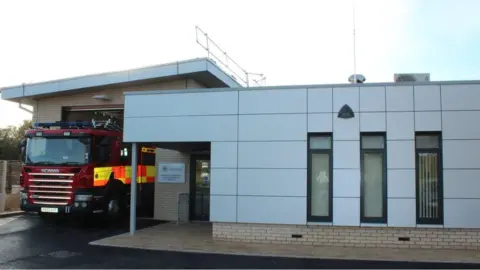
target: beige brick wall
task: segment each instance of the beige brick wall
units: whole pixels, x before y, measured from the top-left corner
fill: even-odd
[[[229,223],[213,223],[213,238],[217,240],[222,240],[251,243],[295,244],[317,246],[354,247],[400,248],[457,249],[479,249],[480,245],[480,229],[457,229],[435,228],[402,228],[380,227],[341,227],[310,225],[283,225],[261,224]],[[410,237],[409,241],[400,241],[399,237]],[[303,236],[300,238],[293,238],[291,234],[297,234]]]
[[[74,93],[73,94],[68,92],[49,97],[41,98],[34,102],[34,109],[33,122],[52,121],[60,121],[61,117],[62,107],[67,106],[101,105],[113,105],[124,104],[124,92],[135,91],[158,90],[166,90],[192,88],[205,88],[202,84],[191,79],[182,79],[152,83],[146,83],[142,85],[123,87],[114,86],[116,87],[107,86],[101,89],[93,91],[85,91]],[[96,94],[104,94],[111,97],[111,101],[100,101],[92,98],[92,96]]]
[[[156,161],[157,167],[159,162],[183,162],[186,164],[185,169],[185,184],[171,183],[160,183],[156,182],[155,187],[154,210],[154,219],[172,221],[177,221],[178,197],[178,193],[189,193],[189,154],[183,153],[176,151],[165,149],[157,148],[156,157]]]

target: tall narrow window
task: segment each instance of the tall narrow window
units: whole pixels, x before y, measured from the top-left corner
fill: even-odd
[[[332,170],[332,138],[331,134],[311,134],[308,139],[308,189],[307,212],[309,221],[326,222],[332,222]]]
[[[443,191],[442,168],[442,154],[441,135],[438,133],[417,133],[415,142],[416,152],[416,202],[417,224],[443,224]]]
[[[362,133],[361,136],[361,222],[368,223],[386,223],[387,209],[386,162],[386,148],[385,133]]]

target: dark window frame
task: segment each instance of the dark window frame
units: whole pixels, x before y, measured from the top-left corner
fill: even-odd
[[[415,132],[415,185],[416,193],[415,191],[416,215],[416,223],[420,225],[444,225],[444,202],[443,185],[444,187],[443,178],[443,140],[441,131],[430,131],[428,132]],[[420,209],[420,201],[419,203],[420,195],[420,190],[419,183],[420,185],[419,164],[419,153],[434,153],[438,155],[437,158],[438,192],[437,191],[438,211],[438,218],[423,218],[419,217]],[[417,148],[417,136],[436,136],[438,140],[438,148]]]
[[[388,211],[387,206],[388,208],[388,189],[387,185],[388,181],[387,152],[387,145],[386,132],[361,132],[360,135],[360,176],[360,221],[362,223],[387,223]],[[364,215],[365,211],[365,206],[364,177],[363,170],[364,172],[364,153],[378,153],[382,154],[382,163],[383,169],[382,178],[382,190],[383,194],[382,199],[382,217],[367,217]],[[362,137],[379,137],[380,135],[383,139],[384,148],[380,149],[374,149],[370,148],[364,149]]]
[[[307,140],[307,222],[333,222],[333,142],[333,134],[330,132],[324,132],[322,133],[308,133]],[[312,192],[312,181],[311,177],[312,169],[312,154],[329,154],[329,196],[328,200],[329,204],[328,216],[316,216],[312,215],[311,203],[312,201],[311,190]],[[310,144],[310,139],[313,137],[323,137],[330,138],[331,145],[330,149],[311,149]]]

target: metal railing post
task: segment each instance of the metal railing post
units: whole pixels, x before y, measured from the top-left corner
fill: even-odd
[[[136,222],[137,190],[137,143],[132,143],[132,151],[131,156],[132,154],[131,167],[131,182],[130,203],[130,235],[134,235],[136,228]]]

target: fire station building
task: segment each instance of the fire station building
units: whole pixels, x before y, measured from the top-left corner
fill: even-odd
[[[3,99],[35,106],[33,121],[90,120],[93,111],[109,111],[123,118],[124,140],[135,145],[156,145],[156,177],[153,218],[162,220],[201,221],[212,222],[212,237],[234,241],[295,243],[355,246],[453,248],[478,248],[480,241],[480,132],[480,81],[402,82],[264,87],[243,87],[208,58],[186,61],[127,71],[115,72],[5,88],[1,91]]]

